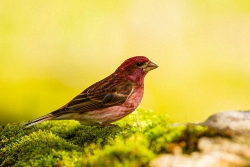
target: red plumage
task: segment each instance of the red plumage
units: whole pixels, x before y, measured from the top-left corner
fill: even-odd
[[[81,124],[86,125],[108,125],[126,116],[132,112],[137,108],[141,101],[143,96],[144,88],[144,78],[147,72],[158,67],[157,65],[153,63],[147,58],[143,56],[136,56],[126,60],[118,67],[114,73],[100,81],[90,86],[64,106],[46,115],[27,123],[25,126],[26,128],[42,122],[48,120],[56,120],[73,119],[78,120]]]

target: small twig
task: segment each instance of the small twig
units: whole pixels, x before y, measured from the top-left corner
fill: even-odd
[[[137,110],[133,111],[135,112],[136,119],[136,123],[138,128],[140,132],[142,131],[139,119]]]

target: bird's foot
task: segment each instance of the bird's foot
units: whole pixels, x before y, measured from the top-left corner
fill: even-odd
[[[113,124],[102,124],[99,126],[104,127],[121,127],[119,125]]]

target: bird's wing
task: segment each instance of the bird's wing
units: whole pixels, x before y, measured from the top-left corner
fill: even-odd
[[[134,90],[134,84],[131,82],[121,77],[111,75],[111,76],[108,77],[102,80],[91,86],[85,90],[80,94],[73,99],[67,104],[61,108],[52,113],[53,114],[77,112],[81,113],[100,109],[110,106],[119,105],[125,102],[133,92]]]

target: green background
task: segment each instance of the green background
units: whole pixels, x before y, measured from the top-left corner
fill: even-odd
[[[141,107],[153,110],[157,113],[170,116],[171,120],[181,122],[204,120],[208,116],[215,112],[234,109],[250,109],[250,1],[222,0],[218,1],[214,0],[175,1],[159,0],[115,1],[117,0],[103,1],[99,0],[87,1],[46,0],[42,1],[25,0],[21,1],[13,0],[2,0],[0,6],[0,124],[30,120],[50,112],[62,106],[87,87],[112,73],[125,59],[137,55],[145,55],[160,67],[149,73],[145,80],[145,92]]]

